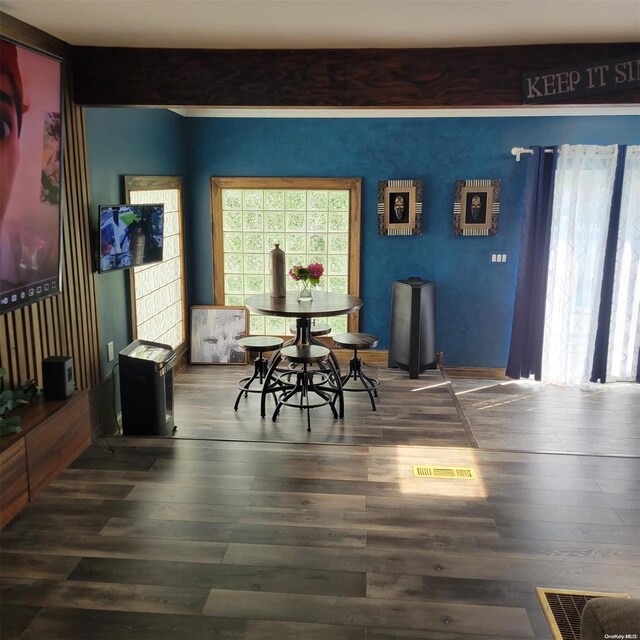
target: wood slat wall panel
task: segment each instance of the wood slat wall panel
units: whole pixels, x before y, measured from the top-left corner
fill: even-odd
[[[62,293],[34,304],[0,316],[0,364],[6,371],[3,388],[13,388],[32,378],[42,384],[42,359],[51,355],[68,355],[73,357],[76,384],[79,389],[92,388],[99,379],[99,344],[95,287],[92,262],[85,136],[82,110],[74,101],[72,86],[71,49],[69,45],[7,15],[0,12],[1,34],[21,43],[63,57],[65,62],[64,135],[63,159],[64,171]]]
[[[638,54],[638,43],[532,45],[499,47],[399,49],[222,50],[74,47],[76,61],[74,80],[78,104],[94,106],[242,106],[265,107],[440,107],[519,106],[523,103],[521,79],[523,73]],[[640,88],[621,92],[576,98],[570,102],[603,104],[640,102]]]

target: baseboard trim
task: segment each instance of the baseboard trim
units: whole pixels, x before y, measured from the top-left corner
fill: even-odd
[[[465,367],[449,367],[443,365],[450,378],[489,379],[494,380],[509,380],[503,368]],[[359,350],[359,356],[365,364],[380,365],[387,366],[389,354],[387,350],[372,350]],[[327,346],[331,347],[337,355],[339,364],[348,363],[352,355],[352,351],[343,349],[336,348],[333,344],[330,339],[319,338],[320,341],[326,341]]]
[[[488,379],[494,380],[511,380],[506,376],[504,368],[489,368],[467,367],[445,367],[446,371],[450,378]]]

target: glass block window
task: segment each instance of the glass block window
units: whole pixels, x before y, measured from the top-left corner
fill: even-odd
[[[269,253],[277,242],[285,252],[285,264],[287,271],[292,265],[320,262],[324,265],[324,273],[319,288],[326,291],[359,294],[350,290],[350,219],[351,193],[349,188],[304,188],[299,188],[247,188],[221,187],[218,199],[222,224],[222,270],[223,300],[225,305],[242,305],[249,294],[270,292]],[[250,332],[254,335],[288,335],[292,319],[251,314],[250,319]],[[347,315],[329,319],[334,334],[347,331]],[[293,279],[287,278],[287,288],[294,292],[298,286]]]
[[[182,234],[181,188],[132,189],[128,191],[129,204],[165,203],[163,262],[133,268],[133,284],[135,304],[135,338],[167,344],[176,349],[184,343],[186,335],[185,308],[183,285],[184,269],[182,251]]]

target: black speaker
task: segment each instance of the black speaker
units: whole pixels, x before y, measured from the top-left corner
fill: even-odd
[[[436,283],[415,277],[394,282],[392,292],[390,339],[388,364],[390,368],[398,367],[409,371],[411,378],[419,378],[419,373],[427,369],[436,369],[437,362],[435,326],[436,316]]]
[[[43,395],[46,400],[62,400],[68,398],[73,392],[75,385],[73,370],[73,359],[69,356],[51,356],[44,359],[42,364],[43,372]]]

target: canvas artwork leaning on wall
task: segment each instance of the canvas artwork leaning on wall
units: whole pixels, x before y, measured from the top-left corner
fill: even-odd
[[[248,335],[248,310],[244,307],[202,306],[193,306],[191,310],[191,352],[190,363],[195,364],[246,364],[246,353],[237,342]]]

